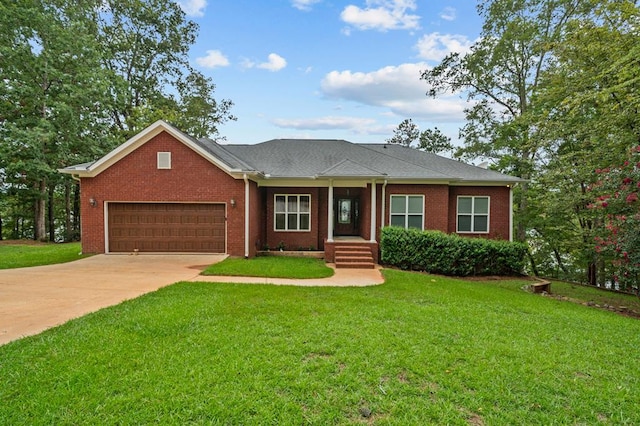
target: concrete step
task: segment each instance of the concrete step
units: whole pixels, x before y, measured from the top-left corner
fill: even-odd
[[[372,262],[336,262],[336,268],[340,268],[361,269],[374,269],[376,265]]]
[[[359,256],[345,255],[336,255],[335,259],[336,263],[359,263],[366,262],[373,263],[373,257],[370,255]]]

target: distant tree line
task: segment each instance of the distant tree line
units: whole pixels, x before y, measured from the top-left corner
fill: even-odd
[[[176,3],[169,0],[23,0],[0,2],[0,238],[26,238],[44,241],[68,241],[80,239],[78,183],[56,171],[61,167],[95,160],[157,119],[165,119],[193,136],[219,138],[218,125],[234,118],[230,113],[232,102],[228,100],[215,101],[213,82],[191,67],[188,60],[189,47],[195,42],[198,26],[188,19]]]

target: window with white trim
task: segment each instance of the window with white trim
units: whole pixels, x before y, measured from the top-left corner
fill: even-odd
[[[157,169],[171,169],[171,152],[157,152]]]
[[[310,231],[310,218],[311,214],[310,205],[310,194],[293,195],[283,194],[276,194],[274,197],[274,229],[277,231]]]
[[[424,222],[424,195],[390,195],[390,225],[402,227],[406,229],[413,228],[423,230]]]
[[[489,233],[489,205],[490,197],[486,196],[458,196],[457,201],[457,233]]]

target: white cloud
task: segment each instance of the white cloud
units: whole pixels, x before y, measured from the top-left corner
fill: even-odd
[[[302,11],[309,11],[313,5],[320,2],[322,0],[292,0],[291,2],[293,7]]]
[[[218,50],[208,50],[206,56],[202,57],[196,58],[196,63],[201,66],[207,68],[211,68],[224,67],[230,64],[228,59]]]
[[[321,84],[322,93],[328,98],[351,101],[366,105],[387,108],[396,115],[408,118],[419,118],[434,121],[442,121],[449,122],[462,121],[464,117],[463,111],[467,104],[465,100],[461,99],[456,95],[442,96],[437,99],[427,98],[426,93],[428,87],[424,81],[420,80],[421,72],[430,67],[425,63],[409,63],[396,66],[388,66],[372,72],[333,71],[326,75]]]
[[[451,21],[455,20],[457,16],[456,11],[456,9],[452,7],[445,7],[441,13],[440,14],[440,18],[445,20],[447,21]]]
[[[285,59],[279,55],[274,53],[268,54],[268,61],[266,62],[260,63],[257,67],[262,69],[266,69],[270,71],[275,72],[280,70],[286,67],[287,63]]]
[[[204,10],[207,5],[207,0],[178,0],[177,2],[180,7],[185,13],[186,15],[196,17],[200,17],[204,16]]]
[[[300,131],[316,131],[339,130],[343,131],[347,130],[355,134],[381,135],[387,135],[391,133],[396,126],[390,125],[378,125],[375,119],[369,118],[342,116],[326,116],[322,117],[299,119],[272,119],[271,123],[280,128],[293,129]],[[305,137],[310,139],[310,136]]]
[[[368,30],[372,29],[380,31],[385,31],[395,29],[419,29],[419,15],[407,13],[417,8],[415,0],[367,0],[364,9],[354,5],[347,5],[341,14],[341,19],[346,23],[360,30]],[[346,33],[348,36],[348,29]]]
[[[474,42],[470,40],[464,35],[448,34],[442,34],[435,32],[423,36],[417,43],[415,47],[419,52],[418,56],[422,59],[438,62],[450,53],[455,53],[465,54],[469,52],[471,47]]]

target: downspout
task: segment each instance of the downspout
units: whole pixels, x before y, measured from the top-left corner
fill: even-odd
[[[381,230],[384,226],[385,222],[386,206],[386,188],[388,181],[389,180],[385,179],[382,186],[381,197],[381,210],[380,227]]]
[[[250,209],[249,202],[250,198],[249,189],[249,182],[246,172],[243,177],[245,184],[245,219],[244,242],[244,255],[245,259],[249,259],[249,242],[250,222],[249,215]]]
[[[509,241],[513,241],[513,189],[511,185],[509,185],[509,237]]]
[[[327,242],[334,242],[333,225],[334,227],[333,218],[333,199],[334,195],[333,186],[333,180],[329,178],[328,197],[327,222],[328,223]]]

